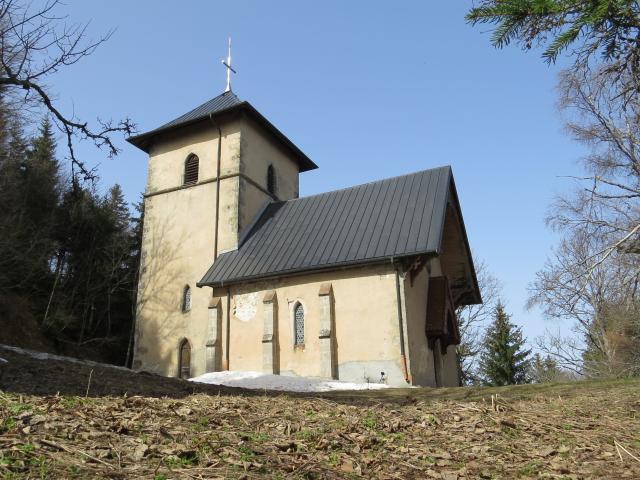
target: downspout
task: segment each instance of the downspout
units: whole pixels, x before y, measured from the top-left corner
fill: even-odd
[[[214,263],[217,258],[219,246],[219,223],[220,201],[220,185],[221,163],[221,155],[222,133],[221,129],[218,123],[213,120],[213,114],[209,113],[209,119],[213,127],[217,129],[218,133],[217,159],[216,162],[216,203],[214,227]],[[229,366],[230,324],[230,288],[227,286],[227,310],[226,314],[225,345],[225,361],[223,367],[224,370],[229,370]]]
[[[226,324],[226,337],[225,342],[226,340],[225,351],[225,369],[229,371],[230,355],[230,350],[229,352],[230,346],[230,302],[231,296],[230,291],[230,287],[227,287],[227,301]]]
[[[219,221],[220,184],[221,162],[221,150],[222,134],[220,126],[214,121],[211,112],[209,115],[209,119],[212,125],[217,129],[218,133],[217,163],[216,168],[216,199],[215,222],[214,257],[214,262],[218,255]]]
[[[402,369],[405,381],[410,384],[409,372],[408,372],[406,355],[404,325],[401,298],[399,265],[395,264],[393,257],[391,260],[395,268],[396,289],[397,299],[397,304],[399,328],[401,358]]]

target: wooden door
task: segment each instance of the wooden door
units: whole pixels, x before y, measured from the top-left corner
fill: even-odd
[[[191,350],[189,342],[185,339],[182,343],[180,347],[179,358],[179,366],[180,364],[179,376],[180,378],[187,379],[191,377],[190,370],[190,365],[191,361],[190,356]]]

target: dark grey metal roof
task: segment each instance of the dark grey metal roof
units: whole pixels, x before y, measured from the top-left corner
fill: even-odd
[[[242,108],[249,112],[257,121],[265,127],[278,139],[291,149],[298,158],[300,171],[305,171],[317,168],[316,164],[307,157],[302,151],[263,116],[248,102],[239,99],[235,93],[228,91],[206,102],[192,110],[157,128],[144,133],[127,138],[128,142],[148,153],[153,138],[172,130],[190,125],[237,108]]]
[[[228,91],[208,101],[185,114],[167,123],[156,129],[157,130],[162,130],[181,125],[196,120],[205,118],[212,114],[216,114],[244,103],[232,91]]]
[[[216,286],[310,271],[386,261],[390,258],[396,258],[433,253],[439,254],[449,190],[452,183],[451,167],[446,166],[331,192],[287,201],[271,203],[264,211],[244,241],[237,250],[221,254],[197,286]]]

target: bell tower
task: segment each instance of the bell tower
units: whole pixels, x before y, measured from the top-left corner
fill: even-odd
[[[207,371],[226,369],[221,359],[206,359],[207,345],[220,341],[208,326],[208,312],[212,299],[210,290],[196,288],[196,284],[221,252],[236,249],[260,212],[271,202],[296,198],[299,192],[298,173],[318,168],[307,156],[249,103],[239,99],[231,89],[229,81],[229,90],[171,121],[155,129],[128,139],[131,144],[149,154],[148,177],[144,197],[144,226],[137,303],[135,345],[133,367],[168,376],[197,376]],[[226,64],[229,77],[232,71],[230,53]],[[185,352],[185,345],[189,345],[188,361]]]

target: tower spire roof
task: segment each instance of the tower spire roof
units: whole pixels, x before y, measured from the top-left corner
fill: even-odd
[[[127,138],[128,142],[148,153],[152,145],[156,140],[169,132],[205,122],[210,126],[209,120],[214,117],[221,117],[238,112],[245,112],[259,124],[272,134],[275,139],[281,142],[295,154],[301,172],[317,168],[316,164],[268,120],[253,107],[249,102],[239,99],[232,90],[221,94],[186,113],[152,130]]]

